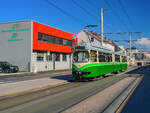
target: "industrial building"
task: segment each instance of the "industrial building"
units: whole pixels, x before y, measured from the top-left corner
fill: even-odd
[[[0,61],[7,61],[15,65],[19,66],[20,71],[27,71],[29,72],[40,71],[55,70],[70,69],[72,65],[72,50],[73,38],[72,40],[73,34],[48,26],[39,23],[31,20],[32,21],[21,21],[15,22],[1,23],[0,26]]]

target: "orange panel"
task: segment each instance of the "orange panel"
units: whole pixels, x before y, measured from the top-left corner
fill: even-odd
[[[37,50],[48,51],[59,52],[68,53],[72,53],[72,47],[71,47],[60,45],[47,43],[38,41],[38,32],[54,36],[65,39],[72,40],[73,34],[59,30],[45,25],[38,23],[33,21],[33,50]]]

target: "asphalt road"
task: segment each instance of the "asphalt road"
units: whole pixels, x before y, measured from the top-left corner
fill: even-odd
[[[87,84],[83,85],[79,87],[76,87],[60,93],[42,98],[26,103],[15,106],[4,110],[0,112],[1,113],[57,113],[66,109],[76,104],[89,97],[90,96],[94,95],[99,92],[115,83],[119,81],[129,75],[127,74],[123,74],[121,75],[116,75],[108,77],[105,78],[97,81],[90,82]],[[25,100],[25,97],[24,98]]]
[[[137,87],[135,91],[131,97],[122,111],[122,113],[150,113],[150,67],[146,66],[148,67],[143,67],[142,70],[145,71],[143,80],[142,81],[138,87]]]
[[[0,111],[0,113],[49,113],[47,112],[54,113],[52,112],[57,113],[64,110],[77,103],[103,90],[103,89],[108,87],[124,78],[130,74],[134,74],[139,73],[143,74],[143,69],[145,69],[145,68],[141,67],[137,69],[126,74],[110,76],[98,81],[90,82],[87,84],[80,86],[82,87],[78,87],[53,95],[49,95],[42,97],[35,99],[37,100],[32,101],[12,107]],[[10,80],[13,82],[22,80],[31,79],[35,79],[40,77],[44,77],[48,76],[59,79],[69,79],[71,78],[69,72],[70,71],[66,72],[55,73],[51,74],[47,73],[36,76],[32,75],[30,75],[20,76],[20,78],[17,78],[17,76],[14,76],[4,77],[3,81],[6,82]],[[19,101],[23,99],[30,98],[28,97],[22,96],[22,97]],[[9,101],[5,101],[6,103],[11,101],[7,100]],[[47,93],[49,93],[49,91],[44,92]],[[12,79],[12,77],[16,77],[15,78]],[[61,73],[61,76],[58,75]],[[67,75],[66,73],[67,73],[69,74]],[[29,76],[30,76],[32,77],[30,78]],[[18,101],[13,101],[16,102]],[[62,75],[63,73],[63,77]],[[29,78],[27,78],[28,76]]]
[[[66,70],[62,71],[54,71],[44,72],[40,72],[36,74],[29,73],[27,74],[22,74],[10,75],[0,76],[0,84],[10,83],[14,82],[23,81],[29,80],[42,78],[46,77],[50,77],[55,79],[68,80],[68,81],[72,80],[72,74],[71,70]],[[138,68],[137,70],[139,70]]]
[[[0,76],[0,84],[10,83],[14,82],[23,81],[29,80],[42,78],[47,77],[49,77],[57,79],[68,80],[72,80],[72,78],[71,71],[69,70],[66,70],[62,71],[57,71],[45,72],[34,74],[31,73],[25,74],[12,75]]]

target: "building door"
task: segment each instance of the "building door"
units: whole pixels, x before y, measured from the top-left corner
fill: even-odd
[[[70,53],[69,55],[69,67],[71,70],[72,66],[72,58]]]
[[[52,59],[52,53],[48,52],[47,51],[46,58],[46,67],[45,65],[46,70],[53,70],[53,59],[52,61],[53,57]]]
[[[52,55],[53,66],[53,70],[55,70],[56,67],[55,66],[56,56],[54,52]]]

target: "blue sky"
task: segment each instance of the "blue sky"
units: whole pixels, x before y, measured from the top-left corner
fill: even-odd
[[[108,8],[108,10],[104,12],[104,31],[105,33],[110,32],[143,32],[140,34],[133,34],[133,40],[141,39],[143,37],[148,38],[150,41],[150,33],[149,29],[150,23],[150,12],[149,14],[150,8],[150,1],[148,0],[1,0],[0,3],[1,14],[0,18],[0,22],[20,21],[21,20],[31,20],[31,19],[44,24],[75,34],[77,33],[85,27],[83,26],[94,24],[100,25],[100,8]],[[113,34],[109,35],[107,34],[106,36],[111,39],[114,40],[128,40],[129,38],[129,34],[121,35],[117,35]],[[133,45],[139,48],[139,49],[143,49],[148,51],[148,46],[140,44],[135,44],[133,41]],[[127,49],[129,43],[125,42],[116,42],[120,45],[124,45]],[[100,27],[99,26],[93,30],[98,33],[100,32]],[[52,6],[53,3],[56,7]],[[59,10],[58,8],[62,9],[62,11]],[[65,14],[61,12],[65,12]]]

